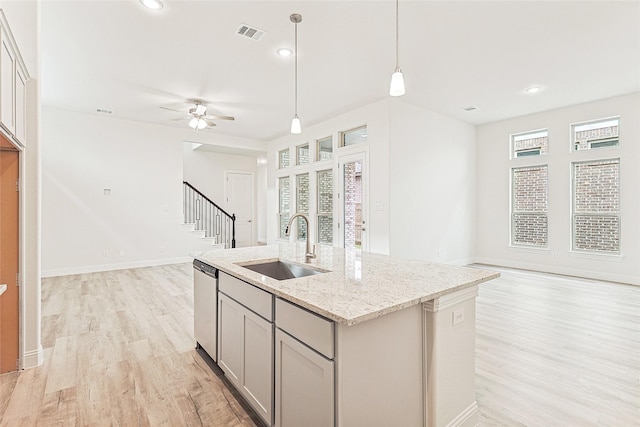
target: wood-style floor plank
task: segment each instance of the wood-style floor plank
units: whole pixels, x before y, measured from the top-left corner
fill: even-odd
[[[44,348],[44,362],[41,367],[0,376],[0,426],[219,426],[224,427],[255,426],[255,422],[223,380],[193,348],[193,293],[191,264],[174,265],[43,279],[42,287],[42,340]],[[640,288],[604,282],[504,269],[499,269],[503,277],[481,285],[477,302],[476,393],[482,426],[640,426]]]
[[[476,394],[483,425],[574,426],[640,426],[640,287],[561,276],[504,269],[499,269],[501,277],[480,286],[476,316]]]

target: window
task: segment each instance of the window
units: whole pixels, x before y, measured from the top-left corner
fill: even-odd
[[[539,131],[535,131],[511,135],[512,158],[529,156],[546,155],[548,151],[548,130],[541,130]]]
[[[279,151],[278,155],[279,159],[279,169],[281,169],[286,168],[290,166],[289,157],[289,149],[286,149]]]
[[[332,158],[332,136],[331,136],[317,140],[317,155],[316,157],[317,161],[327,160]]]
[[[305,213],[308,217],[309,209],[309,173],[296,175],[296,209],[298,213]],[[296,218],[297,224],[297,238],[300,240],[306,239],[307,233],[307,227],[306,222],[301,217]]]
[[[603,119],[577,124],[571,125],[572,141],[574,150],[577,151],[589,149],[593,149],[607,147],[617,147],[619,144],[619,118],[610,118],[608,119]]]
[[[296,164],[299,165],[309,164],[309,144],[305,144],[296,147]]]
[[[619,253],[620,227],[619,196],[619,159],[612,159],[573,163],[573,250],[582,251],[612,253]]]
[[[344,147],[360,143],[367,141],[367,125],[340,133],[340,146]]]
[[[290,211],[290,181],[289,177],[280,177],[279,180],[279,184],[278,188],[279,194],[279,219],[280,227],[279,238],[286,238],[286,234],[285,231],[288,224]]]
[[[542,247],[547,247],[548,233],[547,204],[547,165],[539,166],[512,168],[512,220],[511,235],[512,245]]]
[[[333,244],[333,175],[332,170],[317,171],[317,223],[318,235],[317,239],[319,243]]]

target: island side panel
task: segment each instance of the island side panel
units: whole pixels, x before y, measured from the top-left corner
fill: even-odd
[[[427,338],[425,343],[427,386],[427,405],[428,423],[429,427],[452,426],[476,426],[478,422],[478,413],[475,394],[475,300],[478,293],[477,285],[442,297],[423,304],[425,312],[425,326]]]
[[[423,345],[424,329],[422,305],[417,305],[368,321],[351,326],[336,323],[336,427],[359,426],[399,426],[408,427],[424,425],[424,378]]]

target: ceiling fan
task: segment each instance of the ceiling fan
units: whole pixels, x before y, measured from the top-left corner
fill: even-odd
[[[213,120],[234,120],[236,119],[232,116],[208,115],[206,105],[202,99],[191,99],[186,101],[189,104],[193,104],[193,106],[187,110],[187,114],[183,117],[177,118],[172,120],[189,120],[188,125],[196,132],[203,129],[216,126]],[[182,112],[184,111],[164,106],[160,106],[164,109],[177,112]]]

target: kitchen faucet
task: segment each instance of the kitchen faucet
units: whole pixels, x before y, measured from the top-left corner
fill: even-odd
[[[295,218],[300,217],[304,219],[306,223],[307,228],[306,237],[306,245],[305,262],[310,263],[312,259],[316,258],[315,249],[315,243],[313,246],[313,252],[311,246],[310,239],[309,220],[307,216],[301,213],[296,213],[291,217],[287,226],[285,230],[285,235],[289,236],[292,223]]]

